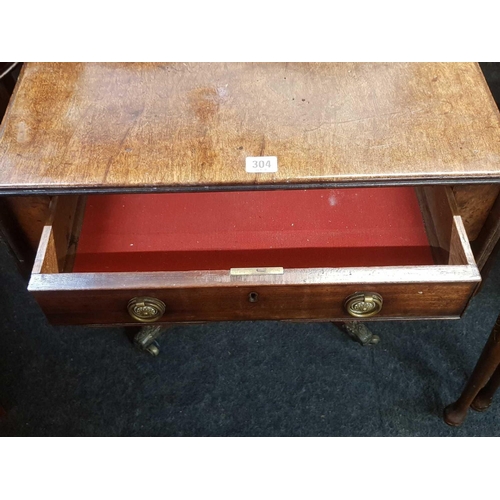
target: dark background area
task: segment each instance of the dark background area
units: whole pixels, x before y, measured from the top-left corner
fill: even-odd
[[[29,293],[5,244],[0,242],[0,404],[8,413],[0,418],[0,435],[29,436],[159,435],[170,436],[500,436],[500,401],[483,415],[471,411],[464,425],[457,429],[446,426],[441,417],[443,408],[457,398],[479,355],[500,310],[500,262],[496,262],[480,294],[476,296],[461,321],[371,322],[370,329],[382,338],[377,346],[361,347],[329,323],[234,322],[175,327],[160,338],[161,354],[156,358],[134,350],[123,328],[51,327]],[[481,66],[496,100],[500,103],[500,63],[482,63]]]

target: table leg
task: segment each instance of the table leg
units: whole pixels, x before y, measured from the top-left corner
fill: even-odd
[[[488,382],[479,392],[471,404],[471,407],[475,410],[480,412],[488,409],[492,402],[493,397],[496,391],[500,385],[500,365],[495,371]]]
[[[485,387],[500,363],[500,314],[493,328],[489,338],[471,375],[459,399],[454,403],[446,407],[444,411],[444,419],[447,424],[453,426],[458,426],[462,424],[466,417],[468,409],[475,399],[481,389]],[[489,395],[496,380],[492,379],[492,387],[485,392]]]

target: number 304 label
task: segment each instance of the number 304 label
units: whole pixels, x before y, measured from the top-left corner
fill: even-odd
[[[246,157],[246,172],[251,173],[262,173],[277,172],[278,168],[277,156],[264,156],[262,157]]]

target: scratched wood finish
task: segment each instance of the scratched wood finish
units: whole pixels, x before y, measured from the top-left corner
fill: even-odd
[[[0,131],[0,192],[38,191],[161,190],[237,187],[252,188],[318,184],[443,182],[500,181],[500,115],[477,63],[78,63],[31,63],[24,66]],[[245,172],[246,156],[276,155],[279,165],[277,173],[251,174]]]
[[[500,191],[500,186],[496,184],[490,184],[488,185],[462,185],[453,187],[453,191],[460,216],[461,215],[469,240],[472,241],[476,240],[497,197]]]

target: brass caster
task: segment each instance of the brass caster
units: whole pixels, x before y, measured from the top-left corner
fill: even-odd
[[[160,326],[144,326],[134,337],[134,346],[138,349],[147,353],[153,356],[157,356],[160,352],[160,348],[157,339],[163,332],[163,328]]]
[[[341,325],[337,324],[340,328],[348,334],[351,339],[357,342],[363,346],[374,345],[378,344],[381,340],[379,336],[372,333],[365,324],[364,322],[359,322],[355,321],[353,322],[348,322],[340,324]]]
[[[153,356],[157,356],[160,352],[160,349],[158,344],[156,341],[155,341],[143,350]]]

